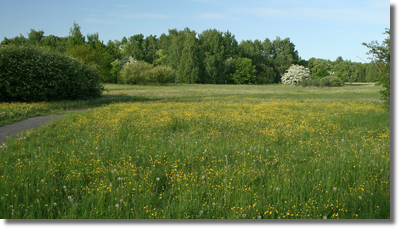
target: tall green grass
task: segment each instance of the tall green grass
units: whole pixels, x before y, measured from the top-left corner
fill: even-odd
[[[347,219],[367,219],[390,218],[390,115],[381,108],[379,99],[372,92],[375,88],[361,88],[346,86],[337,91],[315,90],[301,90],[295,87],[272,86],[248,87],[220,86],[216,87],[199,85],[186,89],[172,85],[168,89],[156,87],[127,87],[122,94],[140,94],[149,98],[169,98],[176,101],[157,103],[139,103],[123,102],[69,116],[39,129],[26,132],[5,142],[0,149],[0,218],[168,218],[179,219],[183,218],[310,219],[334,218]],[[192,93],[193,97],[178,94],[180,90]]]

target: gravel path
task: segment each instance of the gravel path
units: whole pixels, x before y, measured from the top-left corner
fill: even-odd
[[[58,119],[66,116],[65,114],[63,115],[51,115],[34,117],[30,118],[10,124],[0,126],[0,143],[1,143],[7,140],[7,137],[16,136],[17,136],[19,132],[35,128],[38,128],[50,122],[50,121]],[[65,111],[68,112],[82,112],[91,109],[100,108],[98,107],[92,107],[90,108],[80,109],[76,109]],[[146,101],[143,103],[149,103],[160,102],[163,100],[158,100],[154,101]]]
[[[47,124],[53,120],[55,120],[66,116],[66,114],[62,114],[64,115],[55,115],[39,116],[30,118],[10,124],[0,126],[0,143],[1,143],[7,140],[7,137],[16,136],[21,132],[27,130],[40,127]],[[65,111],[68,112],[82,112],[91,109],[98,108],[96,107],[92,108],[80,109],[76,109]]]
[[[30,129],[37,128],[47,124],[48,123],[53,120],[55,120],[63,117],[66,115],[50,115],[46,116],[42,116],[34,117],[30,118],[10,124],[1,126],[0,129],[0,143],[6,141],[7,137],[14,136],[16,136],[19,132],[24,131]]]

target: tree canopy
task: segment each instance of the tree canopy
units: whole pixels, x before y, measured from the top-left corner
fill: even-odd
[[[342,81],[358,82],[375,81],[381,78],[375,74],[381,71],[382,63],[391,62],[387,57],[387,47],[380,46],[376,41],[365,45],[372,49],[369,53],[373,55],[375,65],[357,63],[345,60],[340,56],[334,61],[312,58],[305,60],[301,59],[294,43],[288,38],[281,39],[278,35],[274,41],[267,38],[260,40],[243,40],[238,42],[233,34],[229,31],[223,32],[212,28],[198,33],[188,28],[182,30],[174,29],[169,29],[167,34],[145,36],[141,33],[113,41],[109,40],[106,44],[101,40],[98,33],[88,34],[84,36],[78,23],[74,22],[67,37],[59,37],[52,35],[45,36],[45,31],[31,29],[26,38],[22,35],[12,38],[4,38],[0,45],[32,45],[46,47],[52,51],[70,54],[88,64],[95,65],[101,73],[101,81],[113,83],[122,82],[118,77],[123,65],[130,58],[157,66],[169,66],[174,73],[170,83],[235,84],[250,83],[257,84],[280,83],[283,74],[294,64],[301,65],[310,69],[310,77],[317,79],[336,74]]]

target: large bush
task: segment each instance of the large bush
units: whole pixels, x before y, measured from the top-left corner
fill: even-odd
[[[156,83],[158,83],[164,85],[169,82],[172,82],[174,78],[173,78],[175,74],[174,73],[173,69],[167,66],[155,66],[150,72],[150,81]]]
[[[341,86],[343,85],[341,79],[336,76],[330,75],[332,76],[327,76],[321,79],[324,80],[328,81],[330,82],[330,86]]]
[[[104,89],[99,83],[100,74],[94,67],[85,64],[68,55],[52,52],[46,49],[36,47],[24,46],[4,45],[0,47],[0,101],[4,102],[19,101],[45,101],[86,99],[92,97],[99,97]]]
[[[158,83],[164,85],[169,82],[173,82],[175,73],[173,69],[167,66],[157,66],[153,67],[153,65],[143,61],[138,61],[130,57],[128,61],[124,64],[120,73],[121,80],[126,84],[137,84]]]
[[[114,83],[122,84],[124,83],[121,77],[121,71],[126,63],[132,62],[136,62],[136,61],[133,57],[129,56],[125,56],[120,59],[117,59],[115,60],[111,63],[112,67],[110,73],[110,79],[112,79]]]
[[[342,84],[342,80],[335,76],[327,76],[320,79],[310,79],[304,80],[300,82],[300,85],[304,87],[308,87],[312,86],[317,87],[326,87],[337,86],[341,86]]]
[[[145,84],[149,82],[150,75],[150,71],[153,67],[152,64],[143,61],[139,61],[133,60],[134,61],[130,61],[125,64],[124,64],[123,68],[121,72],[121,77],[124,83],[127,84]]]
[[[310,73],[309,69],[304,67],[305,66],[297,65],[293,64],[290,68],[286,70],[286,72],[282,75],[281,80],[283,84],[299,84],[301,81],[309,79]]]
[[[252,60],[247,58],[236,57],[231,63],[231,70],[232,72],[230,77],[234,82],[236,84],[251,84],[255,82],[257,72],[254,65],[252,65]]]

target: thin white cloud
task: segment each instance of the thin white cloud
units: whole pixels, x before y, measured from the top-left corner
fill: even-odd
[[[261,17],[270,17],[280,19],[294,20],[305,19],[326,20],[342,22],[371,23],[377,23],[386,24],[390,22],[390,15],[386,14],[381,11],[376,11],[353,9],[336,9],[314,8],[289,8],[285,9],[271,8],[265,7],[263,8],[245,8],[232,10],[232,12],[237,13],[245,13]]]
[[[118,14],[109,14],[112,16],[127,18],[152,18],[156,19],[169,18],[169,16],[156,14],[124,14],[126,15]]]
[[[227,16],[225,14],[217,13],[204,13],[199,15],[198,14],[197,18],[204,19],[222,19],[237,20],[241,20],[238,18]]]
[[[90,23],[94,24],[109,25],[110,25],[115,23],[112,21],[102,20],[94,18],[84,18],[84,21]]]

